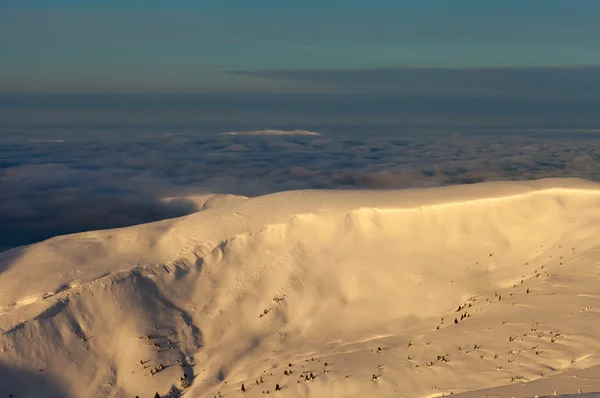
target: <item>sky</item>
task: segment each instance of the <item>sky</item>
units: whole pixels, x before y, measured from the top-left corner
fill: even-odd
[[[469,0],[307,0],[301,1],[245,0],[194,1],[118,0],[3,0],[0,5],[0,93],[125,92],[182,93],[334,93],[453,94],[482,94],[473,87],[484,81],[483,94],[498,94],[499,86],[488,87],[490,79],[506,82],[525,79],[542,98],[550,90],[554,94],[574,83],[580,91],[566,93],[571,96],[583,95],[586,79],[598,85],[600,58],[600,2],[593,0],[516,0],[491,1]],[[512,96],[509,86],[500,94]],[[583,78],[578,68],[585,69]],[[462,77],[455,75],[457,67]]]

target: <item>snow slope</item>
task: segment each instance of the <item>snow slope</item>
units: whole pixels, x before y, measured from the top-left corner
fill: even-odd
[[[181,218],[126,228],[63,236],[0,254],[0,397],[153,397],[157,390],[164,398],[170,390],[189,398],[240,396],[242,382],[246,388],[245,397],[262,397],[265,391],[283,397],[429,397],[452,394],[456,397],[528,396],[600,391],[600,304],[597,286],[600,281],[600,184],[568,179],[493,183],[402,191],[307,191],[285,192],[254,198],[212,197],[202,211]],[[306,380],[303,372],[312,372],[314,379]]]

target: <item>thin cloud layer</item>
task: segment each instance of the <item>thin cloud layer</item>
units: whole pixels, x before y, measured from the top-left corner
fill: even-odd
[[[368,92],[384,92],[402,95],[414,95],[500,97],[533,99],[576,100],[600,99],[600,67],[590,66],[588,67],[511,67],[465,68],[403,67],[360,69],[319,69],[232,71],[227,73],[266,79],[272,79],[316,83],[321,85],[325,91]]]
[[[595,133],[571,132],[449,130],[439,131],[386,129],[330,130],[319,136],[237,136],[202,133],[192,129],[157,130],[132,128],[117,131],[77,128],[33,128],[5,129],[0,138],[0,250],[30,243],[60,234],[137,224],[187,214],[198,210],[193,203],[185,200],[163,202],[160,198],[212,193],[228,193],[252,196],[283,190],[310,189],[397,189],[471,183],[496,180],[523,180],[550,177],[580,177],[600,181],[600,138]]]

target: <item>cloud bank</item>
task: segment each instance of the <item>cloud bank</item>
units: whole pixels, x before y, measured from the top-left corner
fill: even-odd
[[[268,135],[277,136],[318,136],[322,135],[316,132],[301,130],[294,130],[290,131],[278,130],[271,130],[262,130],[243,132],[227,132],[219,134],[221,135],[230,135],[234,136],[238,135],[243,136],[270,136]]]
[[[228,193],[252,196],[283,190],[308,189],[395,189],[471,183],[495,180],[518,180],[551,177],[580,177],[600,181],[600,137],[592,132],[559,131],[451,129],[444,130],[360,128],[325,129],[322,136],[304,135],[256,136],[222,135],[190,129],[109,128],[3,127],[0,139],[0,248],[4,249],[37,241],[59,234],[136,224],[190,213],[197,210],[194,204],[185,200],[162,202],[160,198],[211,193]]]

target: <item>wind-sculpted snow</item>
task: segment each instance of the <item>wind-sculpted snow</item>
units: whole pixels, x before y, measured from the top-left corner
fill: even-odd
[[[457,397],[528,396],[600,391],[597,281],[600,258],[600,185],[578,180],[542,180],[529,182],[503,182],[400,191],[299,191],[228,200],[186,217],[126,228],[57,237],[29,247],[13,249],[0,255],[0,369],[0,387],[17,397],[131,397],[176,396],[184,392],[187,397],[237,396],[262,397],[266,393],[290,397],[432,397],[452,394]]]

